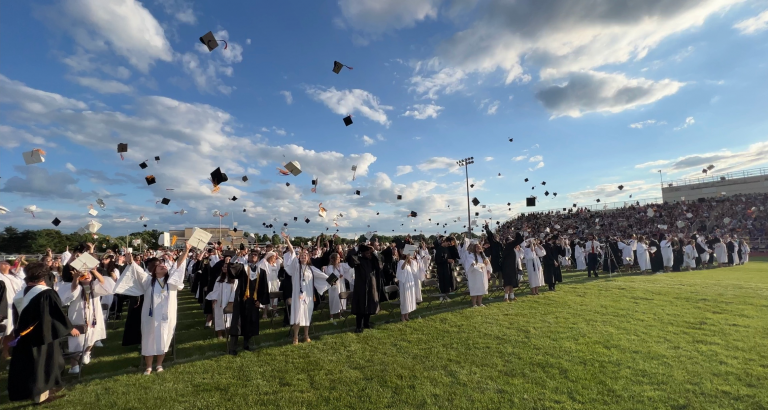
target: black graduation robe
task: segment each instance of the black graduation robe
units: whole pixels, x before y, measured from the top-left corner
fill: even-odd
[[[661,247],[658,241],[651,239],[648,245],[650,247],[655,247],[656,251],[650,256],[651,268],[651,272],[659,272],[664,271],[663,257],[661,253]]]
[[[206,315],[213,315],[213,308],[212,301],[207,299],[208,294],[213,291],[216,281],[220,275],[224,264],[224,259],[222,259],[213,266],[208,269],[206,275],[206,270],[204,270],[200,285],[205,289],[201,294],[203,301],[203,313]]]
[[[293,289],[292,281],[290,277],[285,270],[283,265],[281,266],[278,272],[278,278],[280,281],[279,291],[282,292],[283,296],[282,298],[285,303],[284,305],[283,326],[290,326],[290,312],[287,300],[291,298],[292,293]]]
[[[235,292],[235,299],[233,305],[233,311],[229,334],[233,336],[242,336],[247,340],[254,336],[259,335],[260,315],[259,309],[256,305],[257,300],[263,306],[269,306],[269,289],[268,285],[267,274],[264,269],[260,269],[255,280],[250,279],[250,275],[242,264],[235,264],[230,266],[238,282]],[[252,264],[251,269],[256,269],[256,264]],[[249,294],[248,298],[245,297],[247,288]]]
[[[727,255],[727,262],[729,265],[733,265],[734,263],[733,253],[735,252],[735,246],[734,241],[730,240],[726,243]]]
[[[677,240],[672,240],[673,256],[673,261],[672,272],[681,272],[681,267],[684,261],[684,255],[683,248]]]
[[[562,273],[559,264],[559,256],[565,256],[565,250],[559,245],[548,243],[543,244],[546,254],[541,260],[543,270],[545,283],[549,285],[555,284],[557,282],[562,282]]]
[[[486,256],[490,259],[492,270],[492,272],[497,273],[502,272],[502,257],[503,247],[501,243],[497,240],[496,236],[490,229],[487,224],[485,227],[486,236],[490,245],[486,250]]]
[[[451,270],[451,266],[447,259],[450,259],[450,255],[448,247],[443,247],[439,240],[435,240],[434,244],[435,254],[435,262],[437,269],[438,283],[441,293],[446,294],[450,293],[455,289],[454,282]]]
[[[8,384],[9,400],[14,401],[28,400],[50,389],[61,385],[61,374],[65,368],[65,363],[60,341],[68,336],[73,327],[67,316],[62,309],[61,301],[57,293],[49,288],[34,296],[20,314],[14,334],[17,338],[23,330],[32,329],[19,339],[10,362]],[[33,287],[26,287],[24,291],[25,296]]]
[[[381,267],[377,258],[372,257],[368,259],[361,256],[348,256],[346,261],[355,271],[355,284],[351,299],[352,306],[351,311],[355,315],[375,314],[379,312],[379,294],[378,285],[381,275]]]
[[[144,296],[126,296],[128,305],[127,308],[127,314],[122,341],[122,346],[132,346],[141,344],[141,318]],[[121,297],[125,295],[117,295]]]
[[[503,249],[501,268],[503,282],[503,286],[511,286],[515,288],[519,287],[518,274],[522,274],[522,266],[518,266],[518,261],[515,247],[521,244],[524,240],[521,234],[517,232],[515,239],[506,243]]]

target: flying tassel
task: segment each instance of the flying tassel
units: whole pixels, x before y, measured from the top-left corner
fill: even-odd
[[[292,174],[288,171],[279,167],[277,167],[277,169],[281,175],[285,176],[290,175]]]
[[[124,160],[124,157],[122,153],[120,153],[121,160]]]
[[[35,151],[37,152],[41,155],[46,155],[46,152],[41,149],[37,148],[36,148],[31,151]]]

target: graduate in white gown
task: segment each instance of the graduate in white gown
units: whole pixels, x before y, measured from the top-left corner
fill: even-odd
[[[464,238],[464,242],[457,247],[459,253],[460,259],[466,273],[471,301],[472,307],[485,306],[482,302],[483,296],[488,293],[488,285],[492,269],[490,262],[485,256],[481,245],[473,242],[471,243],[469,238]]]
[[[426,246],[426,242],[422,241],[416,253],[416,258],[419,265],[419,270],[416,282],[416,300],[417,304],[423,302],[422,288],[422,284],[425,279],[426,281],[426,275],[430,265],[432,258]]]
[[[637,251],[637,256],[639,268],[641,273],[651,269],[649,249],[642,235],[638,239],[636,251]]]
[[[749,259],[749,255],[750,251],[749,244],[743,239],[742,238],[739,242],[739,248],[740,246],[742,252],[742,256],[741,263],[742,265],[747,263]]]
[[[536,239],[531,238],[526,241],[523,249],[527,274],[528,274],[529,286],[533,295],[538,295],[538,288],[544,284],[543,269],[541,265],[540,257],[545,255],[546,252]]]
[[[618,241],[617,246],[620,250],[622,254],[622,268],[626,268],[627,271],[631,271],[631,267],[634,263],[634,259],[633,244],[631,243],[626,243],[622,241]]]
[[[684,247],[684,256],[683,267],[687,267],[689,271],[696,268],[696,260],[697,254],[694,240],[689,240],[689,244]]]
[[[185,249],[169,271],[159,258],[150,258],[146,260],[147,272],[143,270],[139,264],[134,262],[133,256],[126,252],[126,258],[127,266],[115,286],[115,293],[131,296],[138,296],[145,295],[141,314],[141,353],[145,358],[146,368],[143,374],[150,375],[152,370],[152,361],[156,358],[156,372],[162,372],[165,353],[169,350],[174,333],[177,319],[177,292],[183,289],[183,280],[186,269],[186,259],[192,245],[186,242]]]
[[[7,304],[7,310],[4,312],[0,312],[0,315],[5,316],[6,331],[4,332],[3,336],[2,359],[10,359],[9,349],[10,347],[7,343],[13,339],[14,321],[12,313],[12,306],[15,295],[24,288],[25,284],[15,276],[10,273],[11,265],[6,261],[0,261],[0,281],[4,282],[5,286],[5,300]]]
[[[417,307],[416,294],[416,284],[419,273],[419,263],[410,254],[404,254],[402,260],[397,262],[397,266],[396,277],[398,282],[401,317],[401,321],[408,321],[410,312],[414,311]]]
[[[326,291],[328,287],[326,280],[328,276],[310,264],[309,251],[300,248],[298,257],[287,234],[283,232],[283,237],[287,243],[288,251],[285,255],[284,268],[287,274],[291,276],[292,290],[291,314],[290,323],[293,329],[293,344],[299,344],[298,334],[300,327],[304,327],[304,342],[312,342],[308,335],[314,306],[314,288],[320,294]]]
[[[79,352],[83,355],[82,362],[87,365],[91,359],[91,350],[95,343],[106,338],[106,331],[103,312],[99,297],[114,294],[115,283],[110,276],[102,276],[95,267],[89,272],[78,272],[72,268],[73,278],[72,283],[63,283],[57,291],[63,305],[68,305],[68,318],[81,335],[68,337],[68,350],[72,353]],[[80,355],[76,355],[71,358],[71,366],[70,373],[80,373],[79,364]]]
[[[347,291],[345,281],[351,277],[352,270],[347,263],[342,263],[341,258],[338,253],[334,252],[329,255],[330,265],[324,267],[323,270],[326,275],[330,277],[333,273],[337,279],[334,285],[330,285],[328,292],[328,297],[329,309],[332,322],[336,325],[336,319],[332,316],[338,314],[340,319],[340,312],[346,309],[347,300],[340,300],[339,295],[343,292]]]
[[[574,249],[574,257],[576,261],[576,270],[581,271],[586,270],[586,257],[584,249],[580,243],[577,243]]]
[[[207,295],[206,299],[212,301],[214,320],[214,327],[219,340],[224,339],[225,332],[232,321],[232,312],[225,313],[228,304],[234,302],[238,281],[231,270],[234,263],[225,263],[222,267],[221,272],[215,283],[212,291]]]
[[[660,242],[661,253],[663,261],[664,269],[665,272],[671,272],[672,267],[674,258],[673,253],[672,245],[670,239],[669,241],[665,235]]]
[[[725,243],[721,240],[714,245],[714,250],[715,258],[718,263],[718,267],[726,266],[728,262],[727,251]]]

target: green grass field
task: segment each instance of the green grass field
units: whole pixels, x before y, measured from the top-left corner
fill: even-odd
[[[138,350],[119,347],[122,329],[110,331],[104,348],[96,348],[93,362],[84,368],[84,382],[67,386],[64,398],[50,404],[48,408],[161,409],[177,408],[362,409],[768,409],[768,261],[753,261],[746,266],[669,274],[589,279],[582,273],[569,273],[557,291],[534,296],[524,292],[516,303],[491,303],[487,308],[467,309],[468,303],[455,300],[438,308],[416,310],[412,322],[385,324],[359,335],[328,323],[326,314],[317,323],[312,343],[291,347],[284,327],[263,327],[260,349],[233,357],[224,355],[225,344],[214,339],[212,331],[202,330],[202,314],[185,289],[180,304],[177,363],[168,362],[163,375],[140,376]],[[7,392],[1,409],[28,406],[7,404]],[[379,315],[375,321],[381,323],[386,315]]]

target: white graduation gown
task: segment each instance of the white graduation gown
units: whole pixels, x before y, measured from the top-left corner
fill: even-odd
[[[634,259],[633,246],[620,241],[616,244],[622,253],[622,257],[623,265],[631,265],[634,263]]]
[[[432,257],[427,250],[420,249],[417,253],[417,260],[419,265],[419,269],[418,274],[416,278],[416,299],[417,303],[421,303],[423,301],[422,288],[422,282],[426,279],[426,275],[430,265]]]
[[[338,268],[332,265],[329,265],[323,268],[324,273],[328,276],[335,274],[339,279],[334,286],[329,285],[328,292],[328,297],[330,314],[338,314],[341,310],[345,310],[347,301],[341,301],[339,297],[341,292],[347,292],[346,288],[345,279],[349,278],[351,269],[347,263],[341,263]]]
[[[309,265],[300,265],[299,261],[294,252],[288,252],[285,256],[284,266],[285,270],[291,278],[293,287],[292,291],[291,312],[291,325],[308,326],[311,324],[312,313],[314,308],[314,295],[312,288],[312,283],[320,295],[326,291],[329,286],[326,280],[328,276],[321,271]]]
[[[416,283],[419,269],[418,262],[413,260],[408,264],[406,265],[404,261],[398,261],[396,276],[398,282],[400,306],[401,314],[406,314],[412,312],[417,308],[416,291]]]
[[[489,277],[492,271],[490,263],[486,263],[487,260],[469,253],[467,250],[470,240],[466,237],[462,246],[457,247],[460,257],[460,261],[464,268],[466,274],[470,296],[481,296],[488,293]]]
[[[714,244],[714,249],[715,257],[719,265],[727,264],[727,249],[725,244],[721,242]]]
[[[68,316],[72,325],[86,325],[88,331],[78,337],[68,336],[68,348],[70,352],[77,352],[82,351],[84,347],[92,346],[95,342],[106,338],[106,331],[103,311],[101,307],[100,297],[113,294],[115,287],[115,283],[109,276],[103,276],[104,284],[95,279],[91,283],[92,292],[89,292],[87,300],[83,299],[83,293],[84,289],[82,285],[76,287],[74,292],[71,288],[71,283],[63,283],[57,291],[63,305],[69,304],[68,311]]]
[[[673,263],[673,251],[672,247],[671,242],[665,239],[660,242],[661,253],[663,260],[663,265],[666,267],[672,267]]]
[[[742,253],[742,258],[741,262],[742,264],[746,264],[748,262],[749,258],[750,249],[748,245],[745,243],[741,245]]]
[[[537,253],[542,253],[547,254],[542,250],[533,250],[528,247],[523,248],[524,252],[526,267],[529,283],[529,287],[533,288],[543,286],[544,284],[543,270]]]
[[[586,269],[586,265],[584,249],[579,245],[575,246],[574,254],[576,262],[576,269],[580,271]]]
[[[649,270],[651,269],[650,260],[649,250],[647,246],[643,243],[637,242],[637,252],[638,264],[641,271]]]
[[[213,289],[206,297],[207,300],[216,301],[212,304],[213,308],[215,329],[217,331],[225,330],[231,324],[232,314],[225,314],[224,309],[229,302],[234,302],[238,281],[235,279],[232,284],[229,283],[216,281]]]
[[[734,252],[733,251],[732,254],[734,265],[736,265],[740,264],[740,262],[738,254],[739,247],[738,243],[734,242],[734,248],[733,246]]]
[[[0,274],[0,280],[5,281],[6,291],[5,296],[8,306],[7,312],[4,313],[7,318],[4,322],[6,325],[6,331],[2,334],[3,336],[12,334],[14,327],[14,322],[12,312],[12,307],[14,296],[24,288],[24,283],[15,276],[9,273],[8,275]]]
[[[689,267],[695,270],[696,266],[696,258],[697,256],[695,247],[691,245],[686,245],[684,249],[684,260],[683,267]]]
[[[168,283],[164,290],[160,285],[161,281],[156,281],[153,288],[151,275],[146,272],[136,263],[129,264],[126,268],[116,284],[115,293],[133,296],[144,295],[141,322],[142,341],[141,354],[145,356],[163,355],[169,350],[177,320],[177,292],[183,289],[183,280],[186,269],[186,262],[177,268],[175,262],[169,272]],[[148,314],[152,306],[152,317]]]

